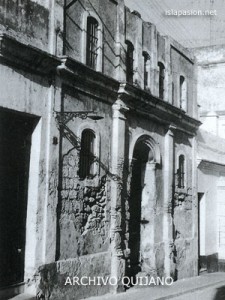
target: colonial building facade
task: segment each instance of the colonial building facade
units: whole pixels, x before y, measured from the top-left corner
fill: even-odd
[[[1,213],[0,275],[1,295],[7,299],[14,293],[25,292],[36,294],[45,299],[80,299],[88,296],[124,290],[122,277],[151,276],[171,276],[176,280],[198,274],[198,215],[196,149],[196,133],[199,126],[196,95],[196,68],[194,56],[171,38],[160,35],[155,25],[142,20],[140,14],[127,8],[122,0],[48,1],[39,1],[3,3],[0,16],[2,29],[0,49],[1,85],[0,102],[2,147],[1,152]],[[89,286],[65,285],[67,276],[114,277],[118,278],[117,285]]]

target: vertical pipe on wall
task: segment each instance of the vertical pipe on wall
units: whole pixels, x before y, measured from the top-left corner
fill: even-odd
[[[194,251],[195,249],[194,258],[194,263],[193,276],[199,275],[198,274],[198,249],[199,245],[198,240],[199,236],[198,229],[198,206],[197,187],[197,144],[196,137],[195,135],[192,139],[192,200],[193,220],[193,224],[192,228],[193,232],[192,234],[194,241]]]

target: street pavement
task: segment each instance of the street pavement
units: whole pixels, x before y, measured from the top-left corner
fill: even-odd
[[[221,284],[215,286],[202,289],[203,290],[196,291],[189,293],[173,298],[171,299],[176,300],[224,300],[225,298],[225,281],[224,284],[221,285]]]
[[[174,283],[170,286],[140,287],[131,288],[126,292],[114,295],[110,294],[104,295],[103,296],[86,298],[86,300],[165,300],[169,299],[178,300],[225,300],[225,273],[221,273],[217,273],[203,274],[203,275],[186,279],[180,280]]]

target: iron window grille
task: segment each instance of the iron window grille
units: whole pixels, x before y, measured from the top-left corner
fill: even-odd
[[[182,188],[182,190],[185,186],[185,159],[184,155],[180,155],[179,158],[179,162],[178,160],[179,166],[177,174],[177,178],[178,188]]]
[[[98,33],[99,25],[96,19],[92,17],[88,17],[87,20],[87,31],[86,58],[86,64],[90,67],[94,69],[96,69],[97,65],[98,53]]]

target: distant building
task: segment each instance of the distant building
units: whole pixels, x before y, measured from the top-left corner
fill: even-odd
[[[2,4],[0,16],[2,30],[0,48],[1,73],[0,114],[2,146],[1,151],[1,167],[0,254],[2,258],[0,264],[0,295],[6,299],[12,294],[25,291],[50,299],[79,299],[85,296],[96,295],[123,290],[122,276],[171,276],[176,279],[198,275],[198,224],[197,173],[197,146],[196,135],[199,126],[196,95],[196,68],[194,56],[175,41],[168,37],[161,36],[153,24],[144,22],[138,12],[131,12],[121,0],[79,1],[48,3],[41,1],[26,1],[22,4],[11,1]],[[118,277],[117,285],[93,286],[65,285],[67,276]]]
[[[196,48],[194,51],[198,68],[197,76],[198,80],[197,91],[197,96],[199,107],[200,120],[202,123],[198,135],[198,187],[199,209],[199,240],[200,270],[206,270],[209,272],[225,270],[225,190],[225,104],[224,99],[225,91],[224,76],[225,72],[224,47],[219,45],[215,46]]]

